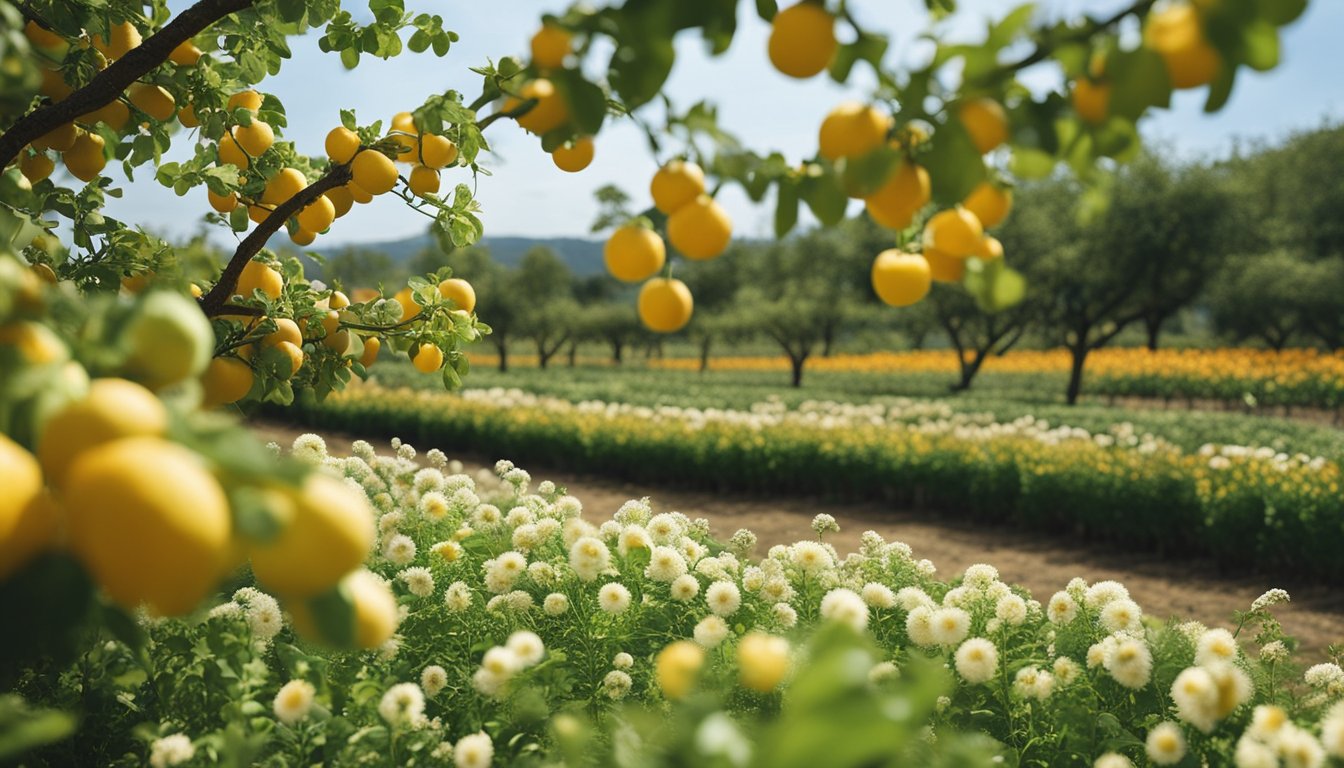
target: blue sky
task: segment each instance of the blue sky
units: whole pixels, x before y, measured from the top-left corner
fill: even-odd
[[[407,0],[408,11],[440,13],[462,40],[443,58],[408,53],[387,61],[365,58],[357,69],[346,72],[335,55],[318,51],[315,34],[291,42],[294,55],[279,75],[264,82],[260,89],[277,95],[286,106],[290,125],[284,135],[303,151],[320,155],[324,134],[339,122],[340,108],[355,108],[362,124],[419,106],[427,95],[454,88],[472,97],[479,92],[479,77],[467,69],[506,54],[523,54],[542,13],[562,10],[568,3],[545,0],[508,0],[504,2]],[[1146,140],[1164,142],[1186,157],[1225,155],[1237,141],[1278,140],[1293,131],[1344,118],[1344,55],[1339,51],[1338,31],[1344,28],[1344,1],[1313,0],[1306,14],[1284,32],[1281,67],[1268,74],[1244,73],[1229,105],[1216,116],[1202,114],[1203,92],[1179,93],[1170,110],[1148,117],[1141,127]],[[738,33],[728,54],[711,60],[698,36],[686,34],[678,42],[678,61],[666,90],[680,107],[705,98],[718,104],[721,124],[758,150],[780,150],[793,161],[815,153],[817,125],[828,110],[846,97],[862,97],[866,81],[857,77],[845,88],[821,76],[802,83],[774,72],[764,54],[768,30],[745,0],[740,4]],[[494,175],[479,178],[478,194],[487,235],[585,236],[596,212],[592,192],[608,182],[622,185],[641,207],[649,202],[647,184],[656,168],[642,134],[628,120],[610,122],[599,136],[594,164],[580,174],[561,173],[541,150],[536,139],[506,120],[487,131],[495,154],[484,161]],[[142,173],[123,199],[109,205],[111,214],[173,237],[197,232],[206,209],[203,190],[180,199]],[[313,246],[318,251],[343,244],[393,239],[424,233],[426,220],[394,199],[381,199],[356,208]],[[856,15],[865,26],[890,33],[896,41],[888,55],[897,61],[917,62],[928,50],[914,39],[928,24],[922,0],[850,0]],[[999,17],[1017,4],[999,0],[962,0],[957,20],[946,22],[948,34],[970,41],[983,34],[986,18]],[[734,186],[719,195],[741,235],[763,236],[770,231],[771,205],[754,205]],[[1052,17],[1084,10],[1102,14],[1126,4],[1128,0],[1042,0],[1038,12]],[[1053,74],[1036,70],[1025,77],[1033,87],[1050,87]],[[445,186],[471,178],[460,169],[444,177]]]

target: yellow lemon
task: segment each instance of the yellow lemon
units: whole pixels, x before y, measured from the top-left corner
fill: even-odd
[[[964,258],[950,255],[932,248],[926,247],[923,252],[929,268],[931,279],[938,282],[955,283],[960,283],[964,277],[966,263]]]
[[[540,69],[554,69],[562,67],[565,59],[570,53],[572,41],[572,35],[566,30],[553,24],[546,24],[531,38],[530,45],[532,63]]]
[[[474,311],[476,304],[476,296],[473,286],[466,280],[459,278],[449,278],[439,282],[438,289],[441,296],[454,302],[456,308],[470,313]]]
[[[975,215],[961,206],[942,211],[932,216],[925,228],[924,235],[925,245],[955,256],[963,257],[974,253],[980,246],[984,233],[982,224]]]
[[[254,375],[250,365],[236,358],[220,357],[212,359],[202,377],[203,396],[202,407],[208,409],[237,402],[247,395],[253,386]]]
[[[284,288],[283,278],[279,272],[264,262],[254,260],[247,263],[244,267],[238,279],[234,293],[249,299],[255,290],[261,290],[263,294],[272,299],[278,299]]]
[[[131,87],[128,93],[129,100],[133,105],[159,122],[165,122],[171,119],[175,111],[175,101],[171,94],[161,86],[143,83],[137,83]]]
[[[604,246],[604,261],[609,274],[625,282],[640,282],[658,273],[664,267],[666,256],[665,245],[657,233],[650,229],[635,225],[626,225],[616,229]]]
[[[168,413],[159,399],[145,387],[125,379],[104,378],[92,380],[86,397],[67,405],[48,420],[37,443],[37,454],[48,484],[59,488],[64,482],[72,464],[84,453],[98,446],[123,438],[138,436],[163,436],[168,430]]]
[[[408,179],[408,186],[415,195],[422,197],[438,193],[440,188],[440,175],[437,170],[423,165],[415,165],[412,169]]]
[[[843,103],[831,111],[822,122],[819,132],[819,151],[822,156],[833,161],[838,159],[863,156],[879,148],[885,143],[891,124],[891,118],[873,106],[851,101]]]
[[[421,137],[419,145],[419,160],[425,166],[435,169],[440,169],[456,162],[458,155],[458,150],[456,145],[446,137],[434,134],[426,134]]]
[[[985,230],[996,227],[1006,219],[1012,207],[1012,193],[1010,189],[997,186],[989,182],[981,182],[967,197],[963,202],[963,207],[977,218]]]
[[[375,535],[374,514],[365,496],[336,478],[316,472],[309,475],[301,489],[291,495],[294,505],[293,517],[275,539],[252,546],[251,553],[253,571],[262,585],[288,597],[309,597],[330,589],[345,575],[363,562],[373,544]]]
[[[57,529],[57,515],[44,491],[41,469],[39,463],[27,450],[0,433],[0,487],[4,488],[4,493],[0,495],[0,581],[24,565],[35,555],[53,544]]]
[[[194,453],[181,446],[157,437],[129,437],[105,443],[81,455],[71,467],[62,499],[67,516],[71,549],[113,600],[129,610],[147,603],[157,614],[180,615],[192,610],[214,587],[230,542],[231,516],[223,489]]]
[[[823,71],[830,63],[838,47],[834,31],[834,20],[821,3],[801,2],[777,13],[772,21],[767,50],[770,60],[777,70],[786,75],[796,78],[809,78]]]
[[[1007,114],[1001,104],[989,98],[976,98],[964,102],[958,110],[958,116],[978,151],[982,154],[986,153],[1005,143],[1009,138]]]
[[[875,193],[864,199],[867,211],[873,220],[884,227],[900,230],[910,226],[916,214],[927,205],[931,197],[931,181],[927,170],[918,165],[903,161]]]
[[[656,208],[662,212],[670,215],[705,192],[705,174],[697,163],[676,159],[665,164],[656,172],[651,182],[650,189]]]
[[[1192,5],[1174,4],[1149,15],[1144,34],[1144,43],[1163,58],[1172,86],[1177,89],[1193,88],[1208,84],[1214,80],[1222,66],[1221,55],[1208,43],[1198,11]]]
[[[373,196],[384,194],[392,190],[396,184],[398,173],[394,162],[381,152],[366,149],[357,153],[352,162],[351,167],[353,182],[362,190]]]
[[[83,133],[77,139],[71,149],[63,153],[62,158],[67,169],[72,175],[84,182],[89,182],[98,176],[105,167],[107,161],[104,152],[104,139],[100,135],[93,133]]]
[[[637,306],[639,317],[646,327],[658,333],[670,333],[678,331],[688,323],[693,312],[693,297],[686,285],[680,280],[673,278],[652,278],[643,285],[638,295]]]
[[[414,367],[422,373],[434,373],[441,369],[443,364],[443,353],[438,347],[431,344],[422,344],[417,351],[412,359]]]
[[[325,150],[329,158],[336,164],[344,164],[349,162],[359,150],[361,143],[357,134],[351,130],[338,126],[329,132],[325,140]]]
[[[591,137],[586,136],[578,139],[571,143],[557,148],[552,154],[552,159],[557,168],[565,172],[576,173],[586,169],[593,159],[595,151],[594,143]]]
[[[569,119],[568,106],[561,94],[549,80],[540,78],[528,82],[519,90],[519,98],[523,101],[533,99],[537,102],[530,110],[517,118],[518,124],[526,130],[538,135],[543,135],[564,125]]]
[[[725,211],[709,196],[701,195],[682,206],[669,216],[667,226],[668,240],[672,246],[688,258],[694,260],[708,260],[720,255],[730,244],[732,232],[732,223]]]
[[[900,307],[915,304],[927,295],[931,287],[930,267],[925,257],[919,254],[906,253],[896,249],[889,249],[879,254],[873,263],[871,277],[873,288],[881,300],[888,305]]]
[[[1084,122],[1095,125],[1104,122],[1108,116],[1112,87],[1109,83],[1094,81],[1085,77],[1075,80],[1071,96],[1071,100],[1074,110]]]
[[[268,123],[254,119],[249,126],[235,126],[233,135],[238,144],[252,157],[257,157],[263,154],[274,144],[275,138],[274,130]]]

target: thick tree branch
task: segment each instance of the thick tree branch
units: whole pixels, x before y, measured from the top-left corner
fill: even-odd
[[[538,99],[530,98],[523,101],[511,109],[496,112],[484,118],[477,122],[477,128],[483,131],[496,121],[503,118],[516,118],[529,112],[538,103]]]
[[[98,74],[94,79],[62,101],[41,107],[22,118],[0,137],[0,167],[5,166],[17,156],[23,147],[54,129],[83,115],[101,108],[120,96],[130,85],[166,61],[173,49],[224,17],[252,6],[255,0],[200,0],[138,46]]]
[[[225,303],[232,296],[244,267],[266,244],[270,238],[291,218],[325,192],[349,182],[351,178],[350,165],[335,165],[321,178],[298,193],[278,207],[241,242],[222,273],[219,281],[200,300],[202,311],[209,317],[229,313]]]

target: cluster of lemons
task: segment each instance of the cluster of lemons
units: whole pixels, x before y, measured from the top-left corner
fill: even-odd
[[[46,294],[36,277],[13,259],[0,259],[0,290],[21,297],[17,310],[0,322],[0,355],[8,375],[51,375],[37,402],[17,404],[23,411],[39,411],[25,445],[0,433],[0,580],[7,579],[42,553],[61,550],[76,559],[110,600],[131,611],[145,606],[157,615],[182,615],[194,609],[231,573],[248,561],[261,584],[284,598],[292,611],[310,614],[313,600],[344,605],[347,626],[335,632],[335,638],[362,638],[375,647],[391,634],[397,606],[388,588],[355,577],[374,541],[373,512],[365,496],[335,478],[315,471],[296,484],[240,479],[178,440],[184,425],[182,405],[169,408],[158,394],[203,375],[207,394],[212,390],[214,336],[209,323],[187,297],[166,290],[139,297],[118,342],[131,350],[120,374],[92,379],[64,342],[40,320]],[[279,532],[266,539],[247,534],[236,521],[240,506],[264,510]],[[332,629],[311,636],[332,639]]]
[[[59,153],[68,173],[86,183],[99,175],[107,163],[106,140],[95,130],[100,123],[117,132],[125,130],[133,116],[128,104],[155,121],[168,122],[178,111],[173,95],[159,85],[141,82],[132,85],[126,92],[126,100],[116,99],[105,106],[58,127],[36,140],[19,157],[19,167],[24,177],[33,185],[49,177],[56,167],[49,152]],[[39,60],[43,63],[40,93],[55,102],[63,101],[74,91],[62,74],[61,63],[72,46],[95,50],[94,62],[99,69],[124,56],[143,42],[139,30],[128,21],[113,25],[103,34],[86,35],[73,42],[29,20],[23,30],[29,41],[40,53]],[[200,50],[188,40],[173,50],[168,58],[178,67],[194,66],[201,56]],[[184,125],[195,118],[187,106],[178,114]]]
[[[507,97],[502,107],[503,112],[512,113],[521,109],[528,100],[535,100],[534,105],[515,118],[518,124],[529,132],[541,136],[561,128],[571,121],[569,107],[564,97],[549,78],[540,76],[525,82],[516,95]],[[530,40],[531,66],[542,75],[562,68],[572,51],[572,34],[557,25],[545,24]],[[555,148],[550,154],[554,163],[562,172],[577,173],[588,167],[594,158],[595,146],[591,136],[579,136]]]
[[[644,325],[655,332],[670,333],[678,331],[688,323],[693,311],[693,297],[683,281],[669,277],[655,277],[666,265],[666,248],[663,240],[648,224],[647,219],[639,219],[618,228],[604,245],[604,261],[609,274],[625,282],[644,282],[638,297],[638,314]],[[666,228],[668,242],[686,258],[697,261],[713,259],[726,251],[731,239],[732,223],[726,212],[706,193],[705,174],[695,162],[678,159],[661,166],[651,181],[651,192],[656,208],[668,216]]]
[[[474,287],[466,280],[459,278],[447,278],[438,284],[437,291],[441,299],[451,302],[453,307],[450,312],[468,317],[475,309],[477,299]],[[441,349],[431,344],[418,344],[409,351],[410,358],[415,368],[424,373],[434,373],[442,368],[445,360]],[[407,322],[420,315],[423,309],[414,299],[411,287],[404,287],[393,298],[402,307],[401,322]]]

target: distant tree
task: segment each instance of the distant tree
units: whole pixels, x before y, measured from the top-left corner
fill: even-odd
[[[347,288],[372,288],[381,284],[390,286],[403,282],[409,273],[403,268],[395,263],[387,253],[375,250],[352,247],[343,249],[327,257],[322,269],[322,274],[325,281],[332,284],[339,284]]]
[[[1031,315],[1031,308],[1022,304],[997,312],[987,312],[978,305],[969,293],[957,285],[935,284],[926,303],[931,307],[939,325],[946,334],[957,357],[960,373],[958,381],[951,386],[953,391],[963,391],[970,388],[975,377],[989,355],[1003,355],[1019,342],[1028,328]]]
[[[525,303],[512,287],[516,278],[515,271],[500,264],[491,258],[488,249],[480,247],[457,250],[446,256],[447,264],[454,270],[454,274],[471,282],[477,295],[477,315],[488,318],[493,333],[485,338],[495,347],[498,357],[498,370],[505,373],[508,369],[508,343],[518,332],[519,318]]]
[[[517,294],[520,307],[517,317],[517,332],[532,341],[537,353],[540,367],[545,369],[554,355],[561,350],[574,333],[579,306],[573,297],[573,273],[553,250],[539,245],[526,252],[513,275],[511,290]]]
[[[622,189],[615,185],[608,184],[601,187],[594,193],[599,206],[599,212],[590,228],[593,233],[620,226],[629,220],[632,216],[629,206],[631,199]]]
[[[607,345],[611,352],[611,361],[618,365],[624,361],[624,350],[641,333],[641,326],[634,307],[627,303],[613,301],[584,305],[576,316],[573,344],[583,340],[599,342]]]
[[[1319,277],[1319,269],[1300,255],[1285,251],[1274,251],[1269,253],[1241,256],[1232,261],[1211,286],[1207,299],[1216,327],[1237,342],[1257,338],[1273,349],[1281,350],[1303,334],[1303,295]]]
[[[1273,249],[1285,249],[1311,260],[1344,255],[1344,184],[1340,184],[1340,169],[1344,167],[1344,125],[1332,123],[1317,129],[1297,133],[1277,147],[1253,147],[1251,152],[1225,163],[1237,182],[1238,191],[1247,202],[1241,209],[1252,225],[1248,229],[1249,247],[1242,252],[1267,252]]]

